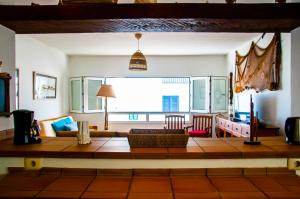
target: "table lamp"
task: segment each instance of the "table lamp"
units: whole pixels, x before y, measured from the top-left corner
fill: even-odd
[[[105,117],[104,130],[108,130],[108,121],[107,104],[107,97],[115,97],[115,94],[113,90],[112,85],[102,84],[97,94],[97,96],[105,97]]]

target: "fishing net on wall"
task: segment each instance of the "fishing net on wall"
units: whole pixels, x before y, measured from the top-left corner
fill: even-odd
[[[262,48],[253,42],[252,43],[249,51],[244,57],[237,52],[236,53],[236,61],[235,80],[234,91],[237,93],[241,92],[246,89],[255,89],[256,91],[271,90],[278,90],[279,86],[279,72],[281,61],[281,52],[280,37],[280,33],[276,33],[270,43],[266,48]]]

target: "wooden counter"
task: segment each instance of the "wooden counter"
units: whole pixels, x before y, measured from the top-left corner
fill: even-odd
[[[244,138],[189,138],[189,140],[186,148],[130,148],[127,138],[92,138],[92,143],[87,145],[78,145],[76,138],[70,137],[44,138],[41,144],[21,145],[14,145],[11,139],[0,141],[0,157],[37,157],[60,158],[77,158],[120,159],[218,159],[257,158],[287,158],[300,157],[300,146],[286,144],[283,137],[275,136],[277,137],[263,137],[259,139],[263,144],[257,146],[243,145]]]

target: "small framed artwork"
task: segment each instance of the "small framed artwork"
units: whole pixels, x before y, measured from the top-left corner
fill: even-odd
[[[34,72],[33,73],[33,98],[36,99],[55,99],[56,97],[57,77],[41,74]]]

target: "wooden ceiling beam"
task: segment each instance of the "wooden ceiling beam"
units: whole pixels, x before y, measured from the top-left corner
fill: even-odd
[[[0,6],[0,23],[20,34],[29,33],[77,33],[100,32],[136,32],[140,31],[145,32],[273,32],[277,31],[284,32],[288,32],[300,26],[300,3],[270,4],[184,4],[176,3],[174,4],[100,4],[90,5],[86,4],[78,5],[48,6]]]

